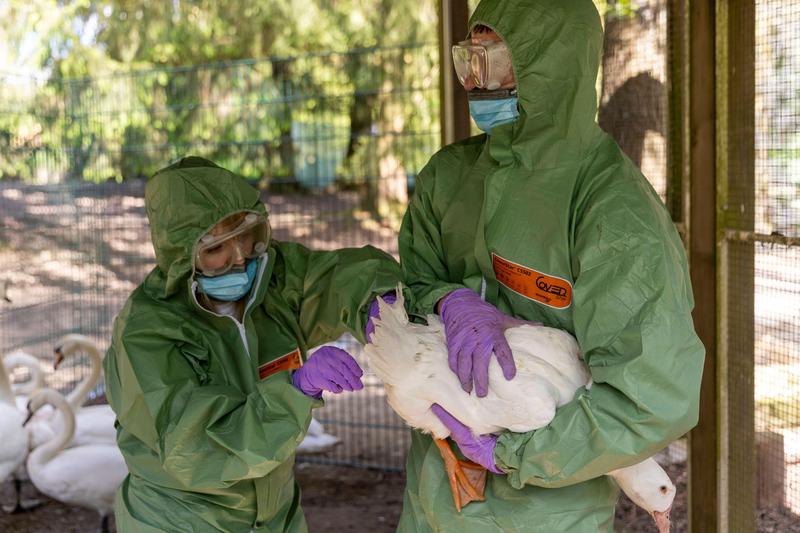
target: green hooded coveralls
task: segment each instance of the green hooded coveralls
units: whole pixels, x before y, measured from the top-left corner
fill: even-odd
[[[429,436],[414,431],[407,466],[407,484],[399,532],[611,532],[618,487],[605,473],[647,458],[696,424],[704,350],[692,327],[693,300],[683,247],[674,226],[660,199],[633,163],[597,125],[595,84],[602,47],[602,31],[598,13],[590,0],[482,0],[470,20],[470,28],[480,23],[494,29],[510,48],[517,82],[520,118],[483,135],[450,145],[436,153],[421,173],[399,237],[402,272],[415,298],[414,313],[431,314],[437,301],[455,288],[470,287],[507,314],[566,330],[576,337],[595,384],[588,390],[580,390],[572,402],[559,409],[549,426],[530,432],[500,434],[494,460],[507,475],[489,475],[485,502],[473,502],[457,513],[439,452]]]
[[[307,529],[293,475],[294,452],[308,428],[312,408],[322,404],[293,387],[289,371],[279,371],[259,380],[259,367],[299,349],[304,358],[308,348],[334,340],[348,330],[362,342],[368,307],[375,296],[395,289],[401,273],[393,258],[371,247],[313,252],[298,244],[273,241],[259,261],[258,275],[248,296],[242,324],[228,316],[214,314],[196,303],[192,251],[199,238],[224,217],[243,210],[267,214],[257,191],[239,177],[203,159],[191,157],[158,172],[146,185],[146,204],[158,265],[132,294],[115,321],[112,343],[104,362],[108,399],[117,416],[117,440],[130,472],[118,491],[116,506],[117,527],[120,532],[303,531]]]

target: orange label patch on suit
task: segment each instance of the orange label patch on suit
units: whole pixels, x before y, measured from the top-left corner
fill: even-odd
[[[296,369],[302,367],[302,360],[299,348],[292,351],[274,360],[259,366],[259,379],[262,380],[280,371]]]
[[[565,279],[545,274],[505,259],[492,252],[493,269],[497,280],[507,288],[527,298],[555,308],[563,309],[570,306],[572,297],[572,285]]]

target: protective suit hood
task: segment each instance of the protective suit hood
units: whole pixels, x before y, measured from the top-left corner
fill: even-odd
[[[502,165],[516,161],[528,168],[552,168],[580,157],[600,139],[601,131],[596,125],[597,99],[595,85],[602,52],[603,32],[597,11],[591,0],[482,0],[469,20],[469,30],[480,23],[491,28],[507,43],[512,58],[519,99],[520,116],[515,122],[493,129],[489,141],[490,155]]]
[[[231,214],[245,210],[266,215],[266,210],[256,190],[251,187],[240,177],[206,159],[190,155],[156,172],[148,182],[145,189],[145,202],[157,264],[163,275],[164,286],[159,288],[158,296],[166,298],[178,292],[182,286],[189,286],[193,269],[193,248],[198,239],[219,221]]]

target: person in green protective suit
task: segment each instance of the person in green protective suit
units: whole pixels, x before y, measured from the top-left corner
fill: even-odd
[[[482,0],[469,20],[470,40],[453,47],[454,65],[468,93],[471,115],[486,133],[445,147],[434,155],[418,177],[415,194],[405,214],[399,238],[402,272],[415,300],[410,311],[422,315],[437,311],[442,314],[451,367],[467,390],[485,396],[488,365],[494,353],[506,379],[513,379],[515,367],[501,331],[522,319],[564,329],[576,337],[595,384],[558,410],[549,426],[527,433],[451,436],[458,451],[489,470],[484,499],[456,510],[439,451],[430,436],[414,431],[407,464],[407,482],[399,532],[579,532],[612,531],[618,488],[605,472],[642,461],[696,425],[704,349],[694,331],[691,314],[693,300],[682,242],[662,202],[642,174],[596,123],[597,101],[595,86],[602,46],[602,27],[592,0]]]
[[[117,416],[117,440],[130,472],[118,491],[115,509],[119,532],[260,531],[303,531],[307,529],[293,475],[294,454],[310,423],[311,409],[321,405],[321,392],[361,389],[359,365],[344,351],[326,345],[306,360],[307,349],[334,340],[348,330],[362,342],[370,308],[376,296],[394,290],[400,277],[400,267],[391,257],[371,247],[312,252],[299,244],[270,240],[266,211],[258,192],[241,178],[207,160],[190,156],[156,173],[146,184],[145,201],[158,264],[129,298],[115,321],[112,341],[104,362],[107,396]]]

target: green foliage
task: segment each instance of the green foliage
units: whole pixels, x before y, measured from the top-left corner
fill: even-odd
[[[638,4],[633,0],[609,0],[605,1],[597,0],[595,2],[603,17],[630,18],[634,17],[639,8]]]
[[[761,399],[756,402],[757,419],[765,422],[767,426],[771,428],[794,427],[800,426],[800,411],[798,411],[796,398],[771,398]]]
[[[422,133],[435,137],[438,109],[436,47],[426,45],[334,54],[317,54],[279,60],[243,61],[188,68],[164,68],[103,77],[52,81],[44,87],[23,84],[23,93],[38,94],[37,98],[18,97],[26,111],[0,117],[5,135],[0,135],[0,143],[29,151],[42,148],[63,149],[68,167],[45,175],[97,181],[147,175],[172,158],[190,152],[227,161],[242,174],[269,182],[291,181],[313,163],[302,159],[309,157],[331,161],[321,179],[362,180],[378,176],[376,153],[382,157],[391,152],[405,161],[418,161],[408,169],[415,172],[436,147],[429,140],[410,149],[406,143],[378,141]],[[19,168],[20,153],[8,154],[8,163],[14,159],[18,167],[1,166],[3,175],[34,180],[34,173],[25,165]],[[368,161],[358,156],[364,149],[369,149]],[[47,102],[54,102],[52,110],[44,112]],[[54,92],[53,98],[44,98],[46,92]]]
[[[293,181],[303,163],[297,158],[308,152],[308,140],[297,136],[299,131],[324,131],[338,139],[316,143],[323,156],[334,162],[336,178],[348,182],[377,174],[377,166],[359,155],[370,146],[386,155],[395,143],[376,141],[376,136],[397,135],[397,127],[421,129],[438,139],[436,46],[399,48],[395,45],[424,41],[434,43],[436,33],[435,2],[402,0],[291,0],[253,3],[245,0],[152,2],[141,0],[84,0],[68,3],[52,0],[12,0],[0,6],[0,31],[10,44],[0,57],[8,67],[47,75],[47,84],[20,77],[13,89],[0,91],[0,177],[14,177],[30,180],[88,179],[96,181],[147,175],[172,158],[191,152],[212,157],[263,183]],[[419,160],[436,148],[427,141],[414,150],[402,145],[403,159]],[[322,53],[318,50],[375,49],[343,53]],[[324,150],[346,151],[330,158]],[[50,166],[43,171],[36,166],[44,160]]]

